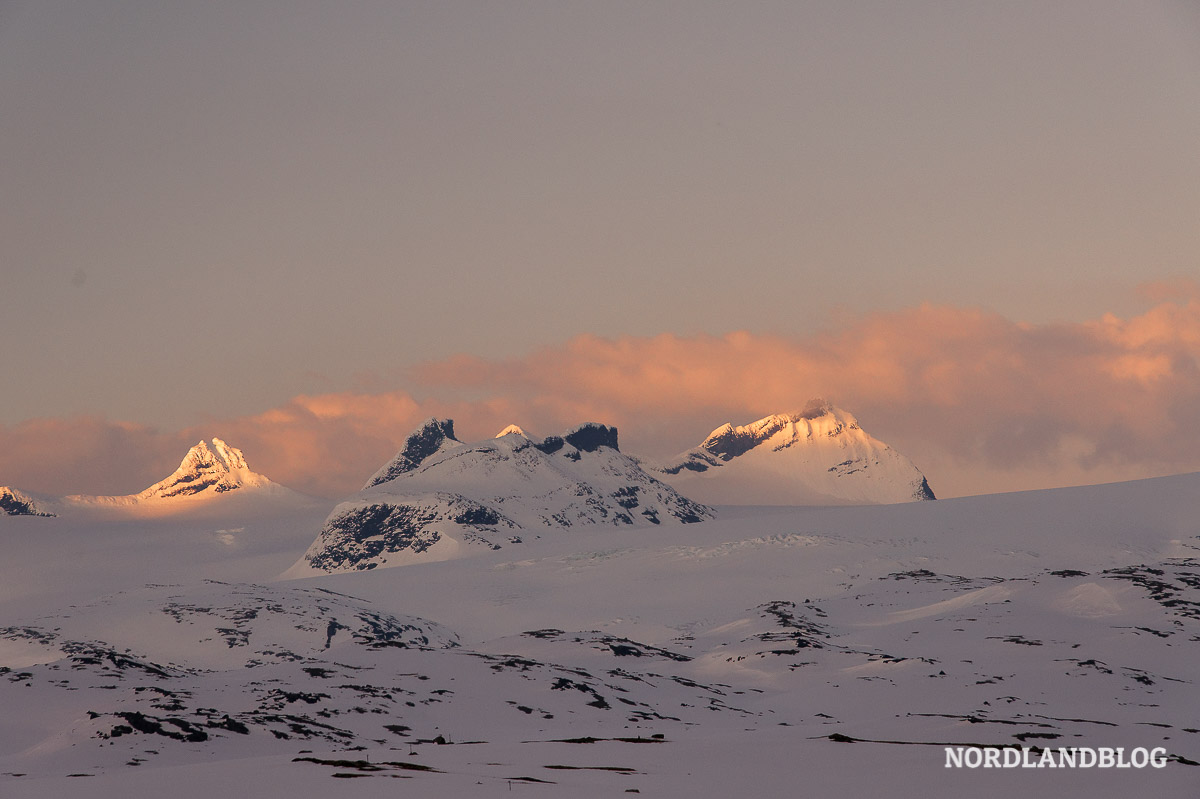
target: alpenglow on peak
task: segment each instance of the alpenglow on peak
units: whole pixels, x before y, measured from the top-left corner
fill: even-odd
[[[231,446],[215,436],[208,445],[203,439],[189,450],[174,473],[136,495],[139,500],[188,496],[207,491],[221,493],[245,487],[265,486],[272,483],[268,478],[251,470],[241,450]]]
[[[852,414],[822,399],[813,399],[800,412],[773,414],[744,425],[725,424],[712,431],[698,446],[649,469],[686,495],[711,504],[881,504],[936,499],[925,477],[908,458],[864,431]]]
[[[494,438],[502,438],[503,436],[513,434],[529,438],[529,436],[526,431],[516,424],[510,424],[495,435]]]

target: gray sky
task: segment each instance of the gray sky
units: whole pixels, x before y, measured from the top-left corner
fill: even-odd
[[[1200,5],[1188,2],[427,2],[230,2],[0,0],[0,227],[5,365],[0,424],[82,413],[169,427],[266,410],[299,393],[403,387],[410,365],[463,352],[493,360],[560,345],[574,335],[722,334],[736,329],[800,337],[853,315],[932,303],[992,309],[1015,321],[1086,320],[1142,307],[1134,288],[1143,281],[1200,274]]]

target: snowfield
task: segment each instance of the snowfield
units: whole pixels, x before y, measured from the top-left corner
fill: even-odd
[[[1195,520],[1200,474],[1129,483],[896,505],[832,507],[724,506],[694,524],[587,524],[501,548],[475,547],[456,558],[282,580],[313,541],[335,503],[230,490],[184,514],[114,518],[109,508],[80,508],[56,517],[0,516],[5,556],[0,569],[0,794],[5,797],[258,795],[263,796],[671,796],[1072,796],[1189,795],[1200,780],[1200,533]],[[947,769],[946,745],[994,747],[1162,747],[1168,762],[1162,769]],[[522,435],[510,432],[497,446],[508,452]],[[395,478],[369,490],[394,492]]]

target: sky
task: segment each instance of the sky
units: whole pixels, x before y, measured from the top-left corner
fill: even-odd
[[[909,455],[944,496],[1200,471],[1200,6],[1189,2],[617,2],[204,2],[0,0],[0,225],[5,375],[0,393],[0,483],[47,493],[135,492],[169,472],[196,438],[216,435],[245,450],[252,466],[293,487],[332,498],[356,489],[427,415],[454,415],[459,431],[482,438],[510,422],[546,434],[588,419],[620,425],[624,449],[661,456],[690,447],[722,422],[744,423],[824,396],[858,416],[865,429]]]

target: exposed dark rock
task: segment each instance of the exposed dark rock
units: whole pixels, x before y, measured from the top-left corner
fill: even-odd
[[[223,729],[239,734],[245,735],[249,734],[249,728],[245,725],[233,719],[226,713],[221,719],[215,721],[210,719],[205,725],[212,728]]]
[[[920,484],[915,493],[916,500],[936,500],[936,496],[930,487],[926,478],[922,476]]]
[[[1165,569],[1142,565],[1106,569],[1102,576],[1112,579],[1126,580],[1144,589],[1155,602],[1179,616],[1200,620],[1200,602],[1183,596],[1196,596],[1195,590],[1200,588],[1200,560],[1192,558],[1178,558],[1162,566],[1172,569],[1169,575]]]
[[[766,439],[769,435],[756,435],[748,431],[739,431],[728,425],[702,443],[702,448],[723,461],[728,461],[749,451]],[[771,435],[776,431],[770,430]]]
[[[436,511],[405,504],[379,503],[351,510],[328,518],[321,535],[326,545],[319,551],[311,554],[309,561],[315,568],[330,570],[346,565],[357,564],[386,552],[398,552],[404,549],[422,553],[442,537],[437,531],[429,528],[427,523],[438,520]]]
[[[803,614],[799,612],[796,602],[777,600],[761,605],[758,609],[762,616],[773,619],[780,629],[755,635],[753,639],[769,643],[786,642],[792,644],[790,649],[773,649],[757,653],[761,655],[783,655],[798,654],[801,649],[811,648],[816,649],[825,648],[822,640],[830,637],[827,626],[810,620]],[[805,605],[805,609],[813,611],[816,615],[823,615],[816,606]]]
[[[547,640],[568,641],[574,643],[585,643],[600,651],[608,651],[619,657],[657,658],[678,662],[690,662],[692,657],[658,647],[629,639],[596,632],[567,633],[561,630],[550,629],[523,632],[524,636]]]
[[[171,717],[161,719],[136,712],[123,711],[112,714],[126,721],[128,725],[117,725],[110,731],[109,736],[115,737],[135,731],[147,734],[154,734],[177,740],[196,743],[207,741],[209,736],[203,729],[183,719]]]
[[[565,443],[562,437],[558,436],[547,436],[542,442],[533,444],[540,451],[547,454],[552,454],[562,449]]]
[[[0,513],[8,515],[23,515],[45,517],[54,517],[53,513],[44,512],[40,510],[32,499],[13,489],[6,487],[0,487]]]
[[[592,452],[603,446],[618,450],[618,433],[617,428],[597,423],[585,423],[563,435],[565,442],[582,452]]]
[[[438,451],[445,441],[458,441],[454,434],[453,420],[431,418],[407,438],[403,447],[390,464],[370,479],[364,488],[369,488],[392,480],[419,467],[424,460]]]
[[[612,494],[618,505],[627,509],[632,509],[638,506],[638,487],[634,486],[624,486]]]
[[[493,510],[481,505],[466,508],[455,515],[453,519],[456,523],[464,525],[497,525],[501,523],[502,517]]]
[[[974,578],[958,575],[936,573],[926,569],[917,569],[904,572],[891,573],[878,579],[899,581],[910,580],[923,583],[946,584],[961,588],[976,588],[1003,582],[1003,578],[993,577]]]

